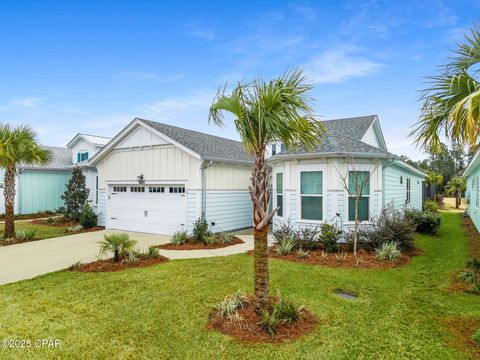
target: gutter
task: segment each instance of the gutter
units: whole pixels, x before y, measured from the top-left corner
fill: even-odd
[[[207,186],[206,185],[207,179],[206,175],[207,171],[206,171],[213,163],[212,159],[209,161],[207,160],[202,162],[201,169],[202,188],[201,209],[201,218],[205,220],[206,212],[206,190]]]
[[[286,160],[291,159],[308,159],[329,158],[333,158],[337,157],[339,158],[348,157],[359,158],[372,159],[376,158],[383,159],[387,159],[392,157],[392,154],[388,153],[375,154],[371,153],[358,153],[336,152],[329,153],[314,153],[292,154],[276,155],[268,159],[269,162]]]

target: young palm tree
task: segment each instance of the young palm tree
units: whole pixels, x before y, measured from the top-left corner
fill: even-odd
[[[453,177],[448,183],[445,188],[446,192],[455,196],[455,202],[456,208],[459,208],[461,204],[461,196],[463,191],[465,191],[466,187],[466,179],[461,177]]]
[[[5,223],[4,238],[13,238],[15,235],[14,212],[15,186],[15,178],[17,171],[18,165],[42,165],[47,163],[51,156],[49,151],[38,144],[37,139],[37,135],[31,127],[22,125],[17,127],[12,127],[8,124],[0,125],[0,167],[5,168],[4,181],[5,216]]]
[[[477,77],[479,73],[474,68],[480,61],[480,31],[477,27],[472,29],[469,36],[465,36],[465,43],[459,45],[449,63],[443,66],[441,74],[430,78],[430,87],[422,91],[421,99],[423,104],[419,122],[415,125],[411,133],[416,143],[424,147],[437,147],[440,143],[440,139],[442,135],[458,144],[477,145],[480,131],[480,84]]]
[[[315,145],[319,143],[324,131],[322,124],[316,120],[312,114],[311,99],[307,96],[312,86],[305,83],[306,79],[302,71],[297,69],[286,73],[277,79],[267,82],[257,79],[250,83],[238,83],[229,95],[225,95],[225,88],[218,93],[210,109],[209,121],[220,127],[224,125],[224,112],[231,113],[235,118],[234,123],[246,150],[254,159],[251,181],[250,194],[253,204],[254,248],[254,292],[256,304],[258,311],[270,308],[269,289],[268,252],[267,242],[268,225],[277,210],[275,209],[269,213],[267,209],[270,197],[268,190],[268,175],[265,154],[268,144],[275,142],[282,142],[287,149],[302,146],[308,150],[314,149]]]

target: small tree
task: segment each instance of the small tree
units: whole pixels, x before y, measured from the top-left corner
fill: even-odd
[[[456,208],[459,208],[461,204],[461,196],[463,191],[465,191],[466,187],[466,179],[461,177],[454,177],[447,184],[445,189],[448,194],[454,195]]]
[[[337,169],[336,169],[342,182],[344,188],[350,197],[353,197],[354,201],[354,247],[353,252],[355,257],[357,253],[357,247],[359,235],[359,216],[358,212],[361,199],[369,189],[371,174],[375,172],[381,163],[374,164],[373,167],[369,166],[367,170],[360,170],[360,166],[356,163],[354,158],[352,157],[345,162],[346,168],[344,173],[342,173]]]
[[[82,210],[84,205],[88,199],[89,191],[86,187],[85,182],[85,177],[83,174],[82,169],[78,167],[73,168],[72,176],[67,185],[67,189],[61,197],[65,204],[63,211],[64,217],[78,221]]]
[[[431,199],[436,201],[437,187],[437,186],[442,184],[444,179],[442,175],[438,173],[434,172],[428,172],[427,182],[430,186],[430,195]]]
[[[91,206],[86,202],[83,207],[80,217],[80,224],[82,227],[87,229],[90,228],[97,226],[98,218],[96,214],[94,212]]]

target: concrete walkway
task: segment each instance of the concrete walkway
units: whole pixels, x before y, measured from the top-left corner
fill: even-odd
[[[128,233],[132,239],[137,240],[137,247],[145,250],[148,246],[165,244],[170,242],[170,236],[111,230],[103,230],[94,232],[77,234],[7,246],[0,247],[0,284],[5,284],[31,278],[48,273],[64,269],[79,261],[85,263],[98,260],[99,247],[98,242],[102,240],[105,234],[122,233]],[[253,248],[253,236],[247,235],[239,235],[245,243],[217,249],[205,250],[160,250],[161,255],[172,259],[189,259],[229,255],[247,252]]]

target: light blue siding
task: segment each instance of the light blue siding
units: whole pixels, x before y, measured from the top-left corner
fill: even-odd
[[[407,196],[407,183],[406,179],[410,177],[411,185],[411,194],[409,207],[417,209],[422,209],[422,182],[424,179],[418,175],[396,164],[386,166],[383,170],[384,194],[384,206],[392,204],[396,207],[405,207]],[[401,176],[403,180],[401,183]]]
[[[214,231],[227,231],[250,227],[252,226],[252,204],[249,193],[248,191],[207,191],[206,196],[206,220],[210,223],[215,222]],[[187,207],[187,213],[189,211]]]
[[[471,171],[467,177],[466,200],[467,198],[467,211],[469,215],[476,227],[476,228],[480,230],[480,194],[478,190],[480,187],[479,179],[480,181],[480,167],[477,167]]]
[[[22,214],[28,214],[43,211],[53,211],[64,205],[61,199],[61,195],[65,192],[67,183],[71,177],[71,172],[49,171],[38,171],[24,170],[19,176],[17,188],[18,190],[18,212]]]
[[[202,192],[194,191],[187,191],[186,208],[186,231],[190,233],[193,229],[193,225],[195,221],[202,215],[197,213],[197,201],[200,201],[201,193]]]

